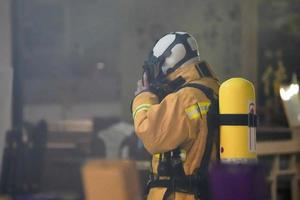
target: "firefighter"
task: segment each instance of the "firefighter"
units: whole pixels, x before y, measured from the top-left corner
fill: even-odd
[[[149,182],[147,186],[147,200],[167,200],[171,199],[180,200],[208,199],[209,197],[207,178],[209,163],[217,157],[217,140],[213,133],[213,115],[218,109],[216,108],[219,82],[215,74],[210,67],[204,61],[200,60],[197,43],[194,37],[185,32],[173,32],[167,34],[160,39],[155,45],[143,67],[144,71],[143,78],[138,81],[134,99],[131,106],[134,123],[136,133],[143,143],[145,147],[152,155],[152,166]]]

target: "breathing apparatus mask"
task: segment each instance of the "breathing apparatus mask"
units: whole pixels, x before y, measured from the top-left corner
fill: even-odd
[[[167,95],[172,92],[174,92],[177,88],[185,83],[185,81],[182,77],[178,77],[174,80],[170,81],[166,77],[184,64],[188,61],[195,58],[199,58],[198,47],[196,41],[192,36],[185,32],[174,32],[166,35],[159,40],[154,47],[144,64],[143,69],[147,76],[149,84],[149,89],[157,95],[162,99]]]
[[[144,72],[147,76],[149,84],[149,90],[159,96],[160,99],[163,99],[165,96],[174,91],[175,90],[171,88],[170,82],[163,73],[161,69],[162,63],[165,61],[161,59],[158,59],[154,56],[152,55],[147,62],[146,60],[143,67]]]

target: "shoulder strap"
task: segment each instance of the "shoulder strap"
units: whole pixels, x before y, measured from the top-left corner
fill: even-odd
[[[211,101],[211,105],[207,114],[208,130],[207,139],[204,154],[198,171],[197,174],[201,176],[201,175],[205,174],[208,170],[209,163],[212,150],[213,143],[215,142],[218,149],[219,143],[219,129],[218,122],[217,118],[219,111],[218,97],[212,89],[206,86],[196,83],[189,83],[184,85],[180,88],[189,87],[191,87],[196,88],[202,91],[207,97]],[[219,160],[219,152],[217,148],[217,157]]]
[[[181,87],[180,86],[180,90],[182,88],[189,87],[196,88],[200,90],[209,98],[211,102],[217,99],[217,97],[212,89],[204,85],[197,83],[188,83],[186,84]]]

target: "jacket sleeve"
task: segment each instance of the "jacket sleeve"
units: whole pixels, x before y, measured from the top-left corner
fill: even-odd
[[[143,143],[146,149],[152,154],[165,152],[176,148],[183,143],[188,141],[190,139],[195,138],[199,128],[199,120],[189,118],[185,108],[189,106],[197,103],[197,98],[191,95],[176,93],[169,94],[162,102],[158,103],[158,99],[152,92],[144,92],[135,97],[132,106],[134,124],[136,133]]]

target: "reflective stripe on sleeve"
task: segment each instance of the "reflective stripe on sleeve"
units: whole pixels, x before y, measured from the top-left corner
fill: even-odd
[[[188,115],[189,119],[197,119],[201,117],[202,115],[206,115],[209,109],[210,103],[211,102],[199,102],[197,103],[192,105],[185,109],[186,114]]]
[[[201,115],[203,115],[207,114],[208,111],[210,106],[210,102],[199,102],[197,103],[199,108],[200,108]]]
[[[198,119],[200,116],[201,115],[200,110],[197,104],[195,104],[185,109],[186,114],[187,114],[190,119]]]
[[[151,104],[142,104],[138,106],[137,106],[132,115],[133,117],[134,120],[136,116],[139,112],[148,110],[151,106]]]

